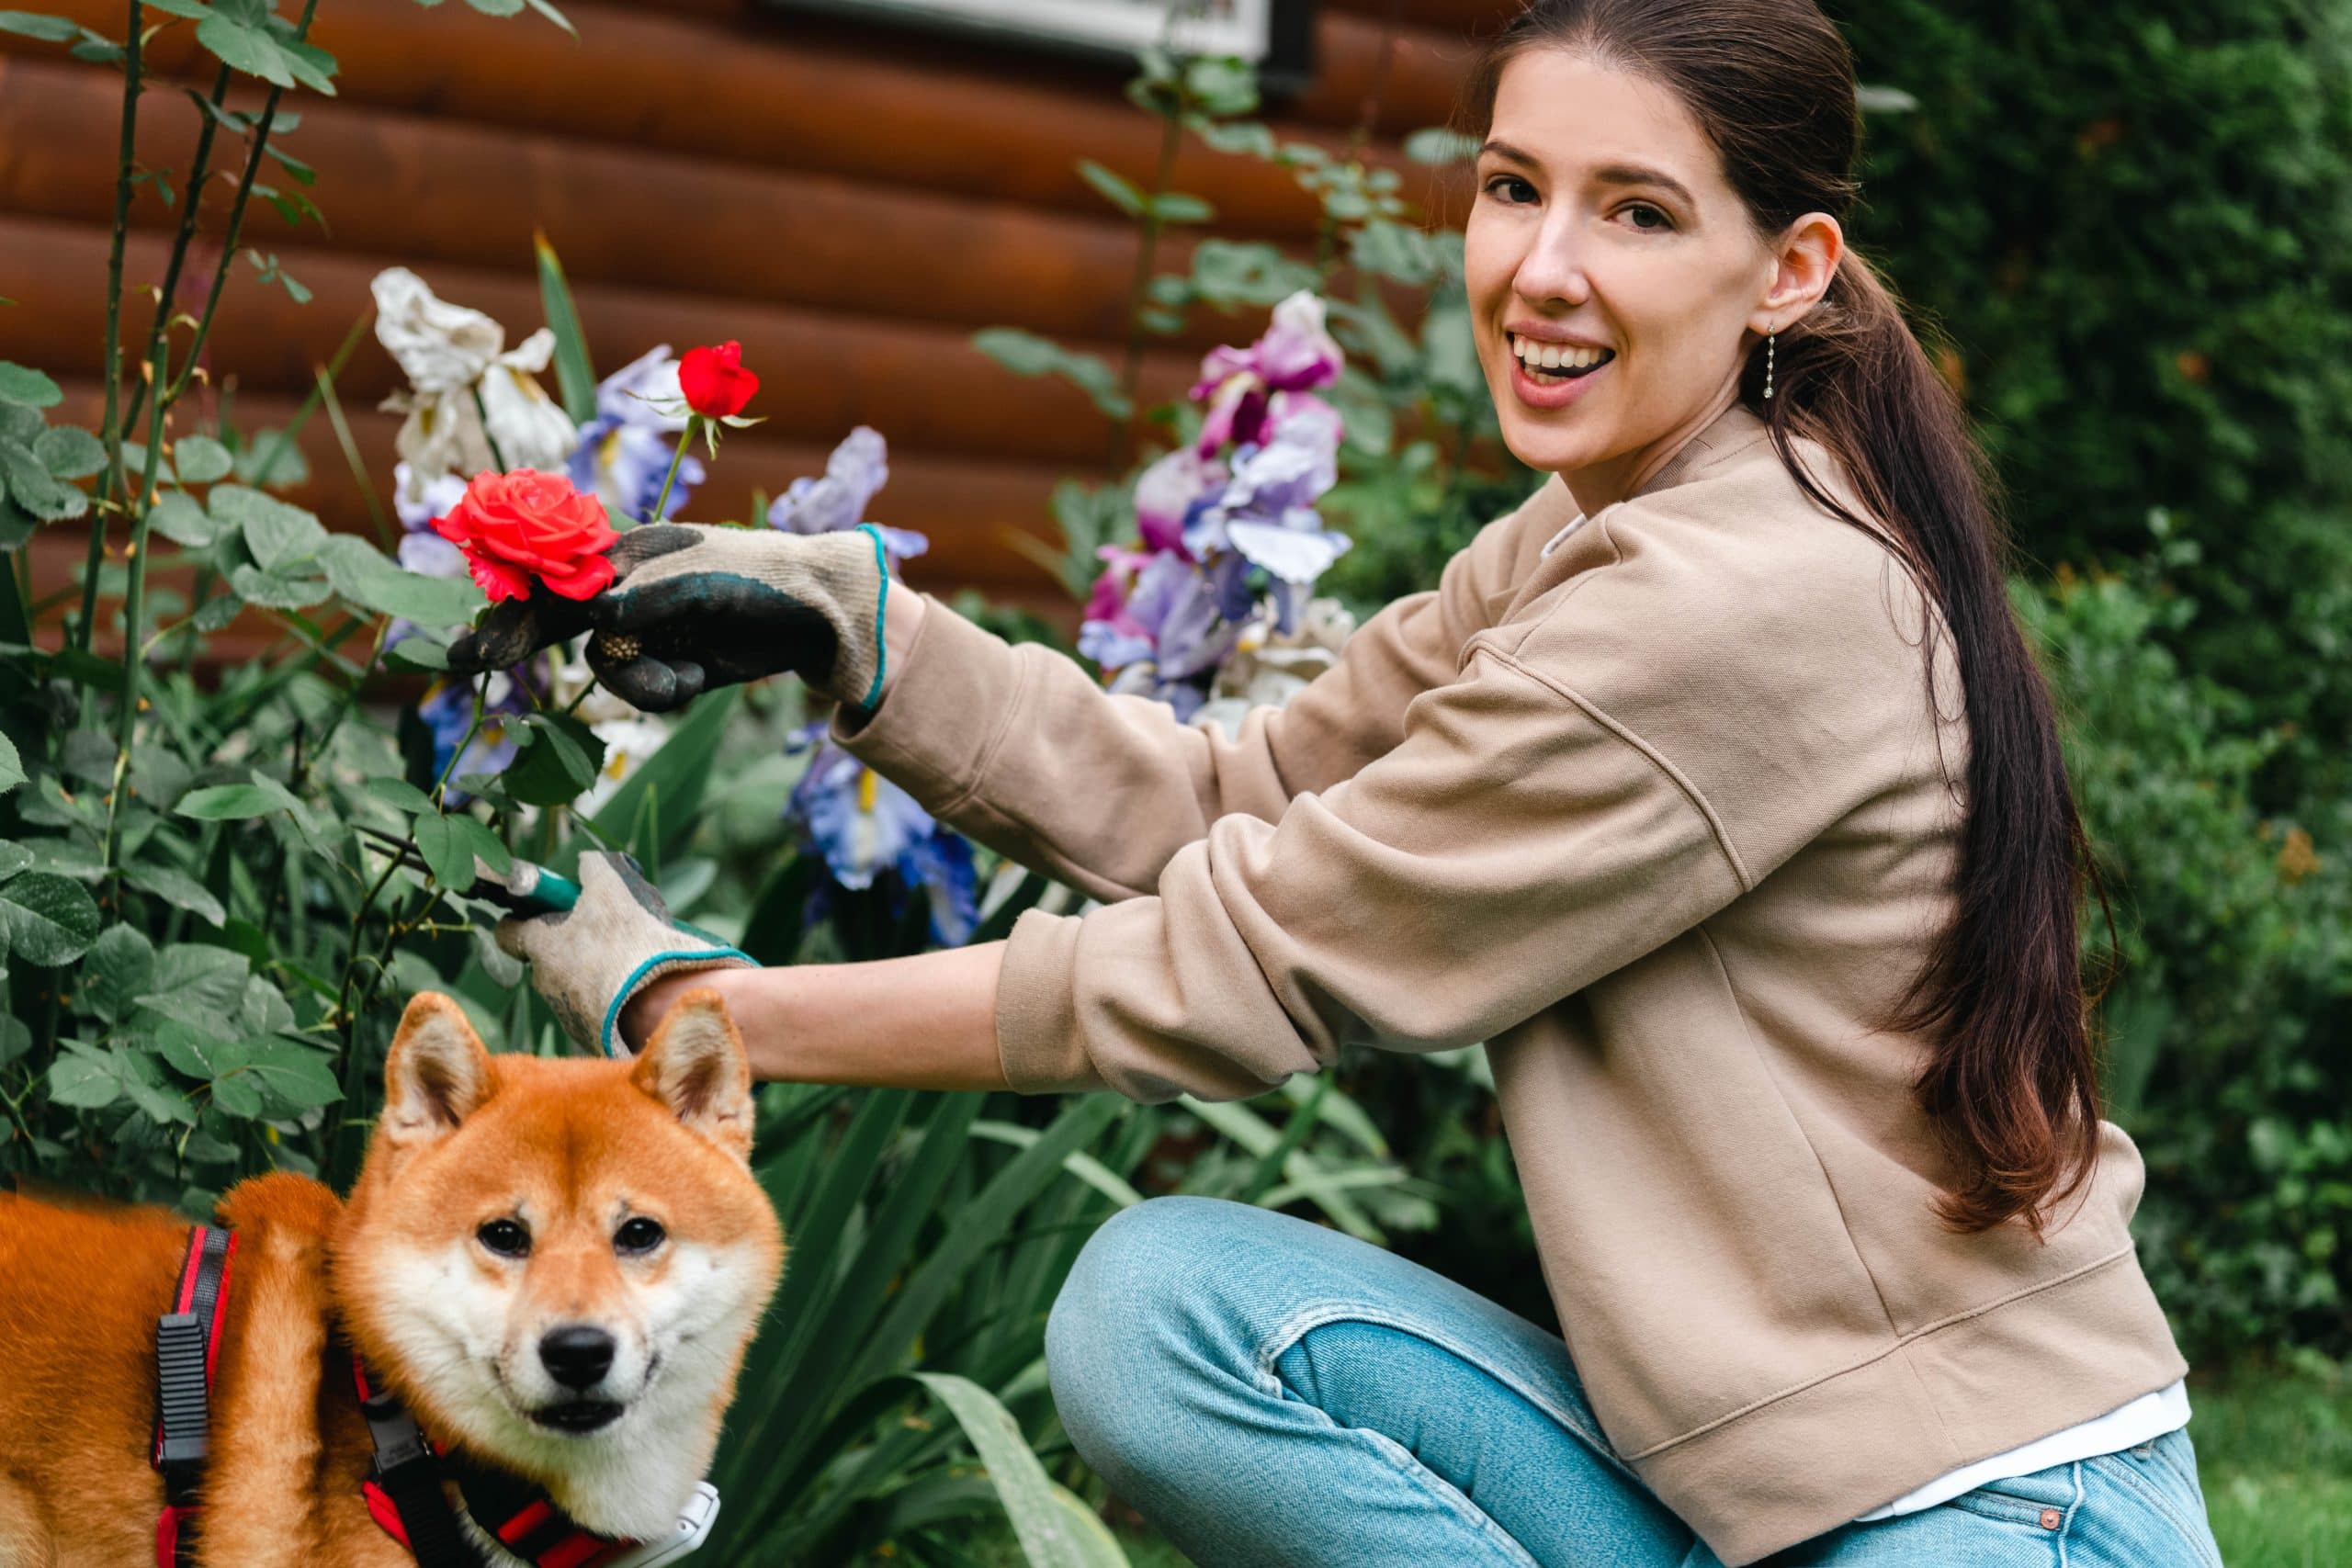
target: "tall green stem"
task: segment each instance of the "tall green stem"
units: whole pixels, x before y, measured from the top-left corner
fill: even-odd
[[[202,188],[208,175],[211,149],[219,125],[218,111],[222,110],[232,73],[225,64],[218,71],[209,99],[216,112],[204,114],[191,164],[180,223],[161,288],[144,357],[152,359],[156,346],[167,331],[172,318],[171,307],[197,228]],[[134,388],[122,420],[126,426],[137,421],[146,387]]]
[[[1129,303],[1128,330],[1121,383],[1129,412],[1114,431],[1110,466],[1122,471],[1132,458],[1136,436],[1135,409],[1139,396],[1144,344],[1144,311],[1162,227],[1161,200],[1171,182],[1175,160],[1181,149],[1182,131],[1183,89],[1181,85],[1170,88],[1177,100],[1162,108],[1164,130],[1154,183],[1143,220],[1143,230]]]
[[[109,256],[104,356],[106,412],[104,426],[109,453],[107,477],[91,516],[81,612],[74,632],[78,648],[85,651],[91,647],[98,580],[104,561],[107,500],[120,494],[123,475],[119,409],[121,295],[128,214],[136,154],[137,109],[141,90],[142,0],[130,0],[124,64],[125,81],[113,225]]]
[[[666,505],[677,473],[695,433],[696,421],[701,416],[689,414],[654,508],[647,522],[661,522],[666,514]]]
[[[140,690],[147,649],[143,638],[148,547],[165,402],[160,396],[152,402],[139,491],[128,501],[133,520],[129,548],[122,688],[117,719],[117,755],[111,788],[107,798],[107,815],[101,864],[112,874],[120,837],[121,808],[132,751],[136,720],[141,700]],[[153,383],[161,386],[167,370],[168,342],[158,340],[147,363]]]

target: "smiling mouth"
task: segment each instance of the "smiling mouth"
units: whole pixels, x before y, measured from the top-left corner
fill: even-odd
[[[624,1408],[619,1403],[599,1400],[578,1400],[542,1407],[528,1413],[530,1420],[543,1427],[572,1435],[582,1435],[598,1430],[618,1418]]]
[[[1583,378],[1613,361],[1617,353],[1611,349],[1548,344],[1513,333],[1507,335],[1507,348],[1532,382],[1539,386],[1551,386]]]

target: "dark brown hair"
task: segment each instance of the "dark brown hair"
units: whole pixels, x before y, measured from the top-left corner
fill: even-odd
[[[2109,908],[2065,776],[2051,694],[2006,597],[2009,543],[1994,504],[1995,484],[1955,394],[1934,369],[1890,290],[1850,245],[1821,301],[1778,334],[1773,399],[1763,400],[1765,347],[1759,342],[1741,374],[1741,400],[1767,421],[1780,458],[1809,496],[1891,550],[1939,610],[1954,641],[1971,741],[1954,919],[1882,1026],[1934,1042],[1913,1092],[1954,1163],[1939,1213],[1955,1229],[1985,1230],[2018,1216],[2039,1236],[2048,1210],[2084,1185],[2097,1159],[2098,1077],[2077,942],[2076,910],[2086,881]],[[1465,90],[1464,129],[1483,142],[1505,65],[1532,48],[1565,48],[1673,90],[1709,137],[1759,235],[1776,239],[1802,214],[1823,210],[1845,224],[1858,189],[1852,172],[1861,136],[1851,51],[1812,0],[1534,0],[1488,42]],[[1792,449],[1792,437],[1815,440],[1842,462],[1872,520],[1856,515],[1818,484]],[[1926,630],[1928,700],[1935,702],[1933,617]]]

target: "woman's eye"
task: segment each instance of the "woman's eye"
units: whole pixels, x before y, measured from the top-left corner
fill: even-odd
[[[666,1238],[666,1232],[659,1223],[651,1219],[640,1216],[628,1219],[616,1231],[614,1241],[617,1251],[626,1254],[642,1254],[655,1250]]]
[[[1486,188],[1489,194],[1499,195],[1505,199],[1515,203],[1521,199],[1521,193],[1524,193],[1524,199],[1534,199],[1534,189],[1531,183],[1521,177],[1505,175],[1488,181]]]
[[[530,1245],[529,1232],[515,1220],[501,1218],[488,1222],[478,1228],[477,1238],[487,1250],[503,1257],[518,1258],[527,1256]]]
[[[1647,204],[1635,204],[1622,209],[1629,216],[1645,215],[1657,220],[1653,222],[1635,222],[1634,227],[1646,231],[1655,231],[1671,228],[1671,222],[1660,209]]]

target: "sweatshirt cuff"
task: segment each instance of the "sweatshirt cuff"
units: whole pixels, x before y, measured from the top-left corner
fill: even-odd
[[[918,594],[901,588],[884,606],[888,667],[884,696],[871,713],[837,705],[829,730],[833,742],[909,791],[933,815],[942,817],[973,794],[1018,698],[1025,672],[1012,648],[927,594]]]
[[[1020,915],[1009,934],[999,976],[995,1023],[1001,1066],[1009,1088],[1023,1094],[1065,1093],[1110,1088],[1083,1049],[1074,1002],[1074,974],[1081,919],[1032,908]]]

